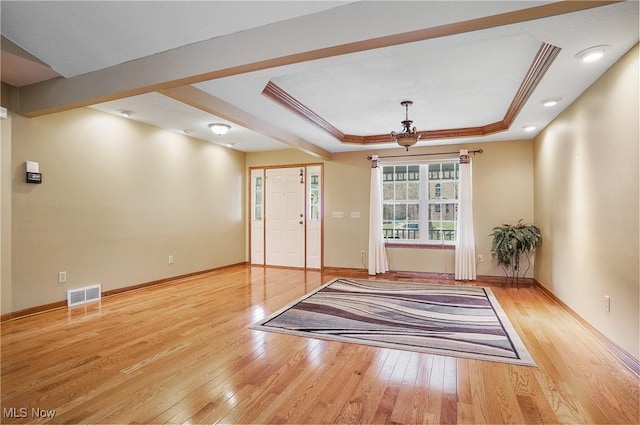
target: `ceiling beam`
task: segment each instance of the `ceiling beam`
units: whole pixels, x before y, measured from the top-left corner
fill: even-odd
[[[306,153],[325,160],[331,160],[331,153],[303,139],[237,107],[195,87],[188,85],[158,91],[163,95],[219,117],[283,143]]]

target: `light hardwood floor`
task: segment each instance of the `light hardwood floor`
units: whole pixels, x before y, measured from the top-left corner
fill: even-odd
[[[416,423],[468,424],[531,423],[611,424],[640,422],[638,378],[609,353],[574,319],[537,288],[506,288],[488,283],[535,360],[536,368],[370,347],[249,330],[247,326],[337,276],[333,273],[243,266],[236,266],[208,274],[106,298],[101,303],[73,309],[60,309],[3,323],[1,331],[2,377],[2,423]],[[36,417],[39,412],[55,411],[55,418]],[[353,272],[345,277],[367,277],[365,273]]]

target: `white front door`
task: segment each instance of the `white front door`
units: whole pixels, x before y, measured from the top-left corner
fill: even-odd
[[[265,244],[266,264],[269,265],[305,268],[305,168],[294,168],[267,169],[265,186],[266,192],[265,204],[266,232]]]

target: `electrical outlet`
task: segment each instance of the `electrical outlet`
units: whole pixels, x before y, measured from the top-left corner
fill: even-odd
[[[479,254],[477,257],[477,259],[478,263],[482,263],[484,262],[484,258],[482,254]]]
[[[605,303],[604,307],[606,312],[610,312],[610,296],[606,295],[604,297]]]
[[[63,284],[61,283],[66,283],[67,279],[67,276],[66,271],[60,271],[62,272],[58,272],[58,283]]]
[[[365,257],[365,251],[363,250],[361,250],[361,258],[364,259]]]
[[[174,262],[174,257],[173,255],[169,255],[168,260],[168,264],[173,264]]]

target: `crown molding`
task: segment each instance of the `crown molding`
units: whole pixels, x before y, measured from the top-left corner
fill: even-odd
[[[419,131],[420,140],[428,140],[471,137],[484,136],[508,130],[519,113],[558,55],[562,48],[546,43],[542,43],[512,100],[502,120],[484,125],[475,127],[444,129]],[[272,81],[269,81],[263,90],[262,95],[277,103],[331,135],[342,143],[366,145],[371,144],[394,143],[389,134],[361,135],[345,134]]]

